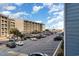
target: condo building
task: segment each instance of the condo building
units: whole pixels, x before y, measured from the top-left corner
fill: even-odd
[[[65,5],[65,55],[68,56],[75,56],[79,55],[79,3],[68,3],[66,4]]]
[[[1,14],[0,15],[0,37],[5,37],[9,35],[9,31],[11,28],[15,28],[15,23],[14,19],[9,19],[8,17]]]
[[[15,28],[17,28],[20,32],[25,33],[31,33],[35,31],[40,32],[44,31],[43,30],[44,24],[34,22],[25,20],[17,20],[19,19],[15,20]]]
[[[9,30],[13,28],[17,28],[21,33],[31,33],[35,31],[40,32],[44,31],[43,30],[44,24],[40,23],[38,23],[31,21],[23,20],[15,19],[11,19],[1,14],[0,15],[0,38],[2,36],[6,36],[4,37],[9,36]]]

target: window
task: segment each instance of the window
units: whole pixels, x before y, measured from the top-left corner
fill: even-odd
[[[4,26],[4,24],[2,24],[2,29]]]
[[[4,22],[7,23],[7,21]]]
[[[4,31],[4,28],[2,28],[2,31]]]
[[[4,21],[5,20],[2,20],[2,24]]]
[[[5,28],[5,31],[7,31],[7,28]]]
[[[2,32],[2,35],[4,35],[4,32]]]
[[[5,24],[5,27],[7,27],[7,24]]]

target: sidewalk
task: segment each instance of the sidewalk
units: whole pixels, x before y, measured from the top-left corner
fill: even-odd
[[[0,45],[3,44],[9,40],[10,39],[8,39],[5,37],[0,37]]]
[[[0,48],[0,56],[28,56],[28,54],[26,54],[14,51],[11,49],[10,49],[4,45],[1,45]]]
[[[8,51],[8,55],[11,56],[28,56],[28,54],[26,54],[18,52],[12,51]]]

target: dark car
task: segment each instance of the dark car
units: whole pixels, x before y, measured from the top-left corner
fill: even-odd
[[[51,32],[50,31],[51,35],[55,34],[52,32]]]
[[[63,37],[61,36],[56,36],[54,39],[54,41],[59,41],[63,40]]]
[[[38,39],[41,39],[40,35],[35,37]]]
[[[39,52],[35,52],[31,54],[28,55],[31,56],[47,56],[49,55]]]
[[[64,36],[64,32],[62,32],[61,35]]]
[[[6,44],[6,46],[11,48],[15,48],[16,46],[15,40],[9,40]]]
[[[35,37],[38,39],[44,38],[45,36],[41,34],[39,34]]]
[[[48,32],[47,32],[43,34],[46,34],[44,35],[50,36],[52,34]]]
[[[21,41],[27,40],[27,37],[23,37],[22,39],[21,37]]]
[[[30,38],[35,38],[40,39],[40,35],[38,34],[32,34],[32,37]]]
[[[45,38],[47,36],[43,34],[40,34],[41,39],[42,38]]]

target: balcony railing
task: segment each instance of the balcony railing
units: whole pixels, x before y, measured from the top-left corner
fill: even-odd
[[[53,56],[58,56],[59,51],[61,47],[63,40],[61,40],[54,53]]]

